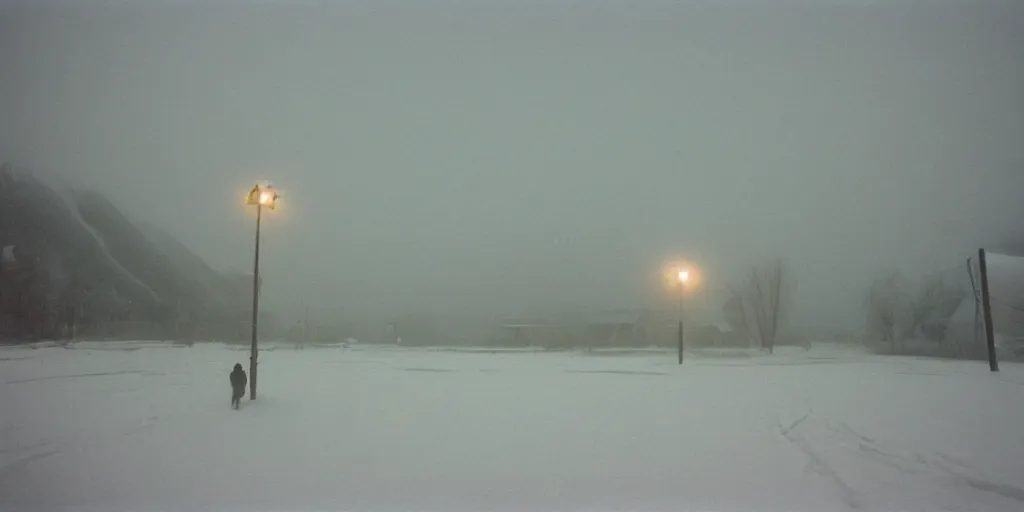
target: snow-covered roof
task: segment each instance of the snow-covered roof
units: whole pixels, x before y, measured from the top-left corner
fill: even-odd
[[[615,310],[599,313],[591,316],[587,319],[590,324],[633,324],[638,322],[642,315],[640,311],[632,310]]]

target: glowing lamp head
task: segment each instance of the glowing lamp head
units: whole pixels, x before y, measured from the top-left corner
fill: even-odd
[[[701,268],[695,262],[683,259],[673,259],[665,262],[661,269],[660,281],[665,291],[669,292],[673,295],[680,293],[693,293],[702,288],[705,277]]]
[[[276,190],[269,184],[264,185],[256,184],[250,191],[247,197],[247,204],[267,207],[271,209],[275,209],[277,201],[280,197]]]

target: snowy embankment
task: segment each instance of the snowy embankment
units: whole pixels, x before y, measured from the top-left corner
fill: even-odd
[[[197,345],[191,348],[140,348],[132,351],[7,348],[0,351],[0,430],[0,509],[49,510],[70,506],[80,510],[713,510],[722,511],[941,510],[1020,511],[1024,500],[1024,366],[1008,364],[996,375],[980,363],[873,357],[833,349],[746,358],[691,358],[680,368],[671,353],[595,357],[577,353],[460,353],[431,350],[317,349],[272,351],[261,356],[260,398],[237,411],[229,409],[228,371],[236,361],[247,365],[246,353],[216,345]]]

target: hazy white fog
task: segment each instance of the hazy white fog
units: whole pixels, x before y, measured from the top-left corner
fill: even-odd
[[[73,176],[102,190],[138,221],[159,222],[219,269],[247,272],[251,257],[252,216],[240,201],[255,179],[270,179],[283,190],[285,205],[265,223],[265,305],[288,313],[303,299],[355,312],[495,313],[571,304],[583,307],[650,305],[664,299],[654,283],[661,260],[683,252],[701,260],[715,281],[736,278],[759,256],[785,256],[799,273],[798,323],[855,325],[864,287],[882,267],[942,268],[957,264],[979,245],[1024,239],[1024,3],[987,1],[657,2],[200,2],[0,2],[0,160]]]

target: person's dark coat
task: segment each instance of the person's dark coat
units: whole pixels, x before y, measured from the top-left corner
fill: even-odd
[[[241,364],[237,363],[230,375],[230,380],[232,388],[232,403],[235,404],[245,395],[245,389],[247,382],[247,376],[245,372],[242,368]]]

